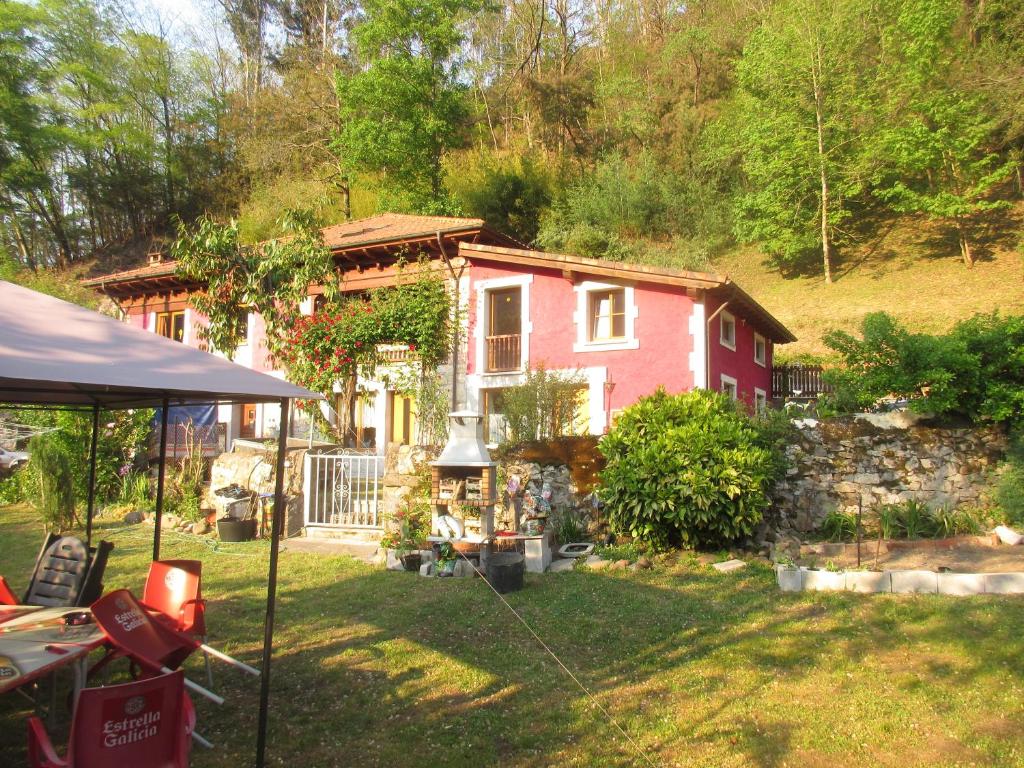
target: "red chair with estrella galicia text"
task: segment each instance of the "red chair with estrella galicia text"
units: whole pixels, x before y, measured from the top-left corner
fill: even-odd
[[[195,712],[184,687],[184,673],[177,671],[124,684],[84,689],[79,694],[73,716],[66,755],[63,759],[58,756],[41,720],[34,716],[28,720],[28,755],[30,768],[188,768],[192,734],[195,724]]]
[[[0,576],[0,605],[13,606],[18,605],[19,601],[10,588],[3,576]]]
[[[201,562],[197,560],[163,560],[151,562],[141,602],[156,618],[177,631],[188,635],[205,644],[206,640],[205,610],[206,604],[201,595]],[[210,656],[204,648],[204,653],[208,685],[212,687],[213,683]]]
[[[192,638],[169,627],[153,618],[129,591],[124,589],[111,592],[96,601],[90,608],[97,624],[104,632],[108,642],[114,650],[93,669],[100,667],[113,655],[126,656],[141,668],[146,675],[153,675],[169,672],[181,665],[201,645]],[[189,689],[219,704],[223,704],[223,699],[186,678],[184,682]]]

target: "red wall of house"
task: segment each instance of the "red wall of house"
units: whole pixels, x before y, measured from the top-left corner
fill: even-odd
[[[769,398],[771,397],[771,370],[773,346],[771,340],[766,336],[766,361],[763,367],[754,360],[754,335],[757,330],[752,323],[748,322],[740,310],[734,307],[727,307],[725,311],[731,311],[736,321],[736,351],[731,350],[721,344],[721,313],[712,320],[709,335],[711,377],[709,381],[710,388],[721,390],[721,373],[736,378],[739,398],[752,405],[755,387],[764,390]],[[710,317],[722,303],[708,300],[706,310],[706,317]]]
[[[640,348],[627,350],[574,352],[572,347],[577,340],[577,328],[574,320],[577,298],[573,283],[554,270],[532,272],[533,280],[529,287],[530,319],[532,323],[529,345],[530,366],[535,367],[542,363],[548,368],[608,367],[610,379],[616,383],[611,397],[610,409],[624,408],[663,385],[670,392],[688,391],[694,384],[690,364],[692,340],[688,331],[694,301],[677,289],[648,284],[635,285],[634,301],[638,311],[634,331]],[[525,267],[521,270],[474,260],[470,269],[469,338],[468,374],[475,373],[477,282],[531,273]],[[605,282],[604,278],[577,274],[577,278]]]

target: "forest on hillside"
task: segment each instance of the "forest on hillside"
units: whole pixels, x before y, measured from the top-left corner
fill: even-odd
[[[173,239],[177,227],[204,215],[236,219],[249,241],[274,236],[285,209],[306,209],[326,224],[383,210],[477,216],[535,246],[598,257],[653,261],[698,269],[736,242],[755,244],[779,269],[830,278],[837,261],[882,221],[907,214],[935,219],[947,229],[967,267],[977,258],[979,239],[1021,195],[1024,160],[1024,3],[1014,0],[507,0],[209,0],[204,24],[188,23],[140,0],[10,0],[0,4],[0,247],[6,260],[30,268],[67,266],[155,238]]]

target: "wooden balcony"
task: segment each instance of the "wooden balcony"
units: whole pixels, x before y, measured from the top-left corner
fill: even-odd
[[[413,356],[407,345],[382,345],[377,345],[377,350],[381,360],[384,364],[401,363],[411,360]]]
[[[521,368],[521,334],[511,334],[509,335],[487,336],[486,341],[487,362],[486,373],[502,372],[517,371]]]

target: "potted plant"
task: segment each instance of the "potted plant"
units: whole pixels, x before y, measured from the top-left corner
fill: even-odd
[[[777,582],[782,592],[798,592],[802,590],[802,575],[801,571],[791,558],[783,557],[776,562],[776,570]]]
[[[437,563],[436,569],[437,575],[442,577],[454,575],[454,571],[457,560],[457,555],[454,547],[451,542],[446,541],[441,543],[438,548]]]

